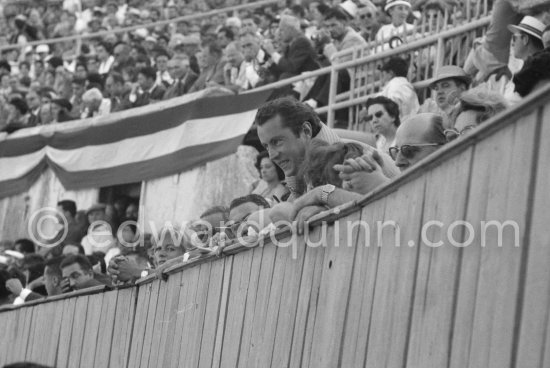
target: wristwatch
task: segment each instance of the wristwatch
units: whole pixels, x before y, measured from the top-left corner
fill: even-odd
[[[329,195],[337,188],[333,185],[331,184],[327,184],[322,187],[321,200],[321,201],[324,205],[328,205],[328,199]]]

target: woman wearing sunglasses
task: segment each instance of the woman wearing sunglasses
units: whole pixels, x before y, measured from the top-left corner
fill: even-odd
[[[366,105],[367,114],[364,119],[370,126],[376,137],[376,145],[377,149],[383,152],[388,152],[389,148],[395,145],[395,140],[397,129],[400,125],[399,110],[398,104],[386,97],[382,96],[378,96],[367,100]]]
[[[476,88],[463,93],[459,99],[459,104],[455,107],[451,113],[451,119],[453,123],[453,127],[444,131],[445,136],[448,142],[456,139],[465,134],[469,133],[479,125],[490,118],[505,110],[508,106],[508,104],[503,96],[498,93],[484,90],[480,88]]]

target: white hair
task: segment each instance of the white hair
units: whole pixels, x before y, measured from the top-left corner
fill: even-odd
[[[103,98],[103,96],[100,90],[96,88],[91,88],[82,95],[82,100],[85,101],[97,101],[97,100],[101,101]]]
[[[281,15],[279,25],[289,27],[299,31],[301,30],[300,21],[298,18],[290,15]]]

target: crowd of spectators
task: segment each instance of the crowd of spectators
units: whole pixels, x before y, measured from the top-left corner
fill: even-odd
[[[327,81],[317,80],[312,90],[287,92],[288,96],[275,98],[259,108],[254,124],[262,149],[256,163],[261,178],[250,190],[250,194],[232,200],[229,206],[217,205],[207,210],[183,228],[165,227],[165,236],[145,236],[133,221],[137,220],[137,204],[120,200],[111,205],[99,204],[79,213],[73,201],[60,201],[57,208],[67,221],[58,234],[66,234],[59,246],[37,248],[29,239],[20,239],[0,252],[0,303],[18,303],[87,287],[128,283],[162,269],[174,259],[180,261],[219,253],[234,239],[256,239],[264,234],[289,226],[300,234],[307,230],[309,218],[326,210],[359,198],[388,182],[452,141],[461,139],[510,106],[550,82],[550,54],[549,47],[550,2],[536,3],[517,23],[507,25],[509,43],[498,52],[511,54],[524,64],[512,74],[509,68],[497,68],[488,73],[475,54],[487,46],[487,38],[470,51],[478,71],[469,74],[466,66],[446,65],[439,68],[429,84],[432,96],[422,102],[407,78],[408,62],[398,56],[388,60],[380,67],[383,84],[378,94],[368,99],[360,116],[365,132],[350,132],[329,128],[314,111],[319,101],[315,98]],[[34,80],[42,78],[35,65],[26,98],[12,96],[9,103],[24,108],[27,101],[35,119],[42,123],[44,105],[50,109],[50,118],[58,122],[76,116],[95,116],[146,104],[216,85],[236,92],[318,68],[322,55],[328,63],[336,50],[364,44],[367,40],[352,25],[361,7],[350,1],[330,6],[319,2],[286,7],[267,24],[262,21],[265,12],[229,19],[220,27],[201,27],[201,34],[173,34],[168,43],[173,43],[173,49],[158,48],[158,42],[139,46],[122,40],[113,45],[105,41],[94,43],[95,57],[74,65],[74,72],[69,72],[62,59],[48,58],[46,74],[55,60],[59,63],[50,85],[71,86],[66,92],[33,87]],[[397,28],[403,25],[412,10],[411,4],[404,0],[388,0],[382,7]],[[318,27],[315,39],[308,38],[308,27]],[[513,1],[495,0],[494,8],[506,3],[513,7]],[[137,83],[129,78],[134,70]],[[493,18],[488,34],[496,26]]]

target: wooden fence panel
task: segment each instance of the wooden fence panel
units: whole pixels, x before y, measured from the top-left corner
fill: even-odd
[[[100,333],[100,321],[102,317],[101,313],[103,308],[103,300],[107,293],[101,293],[101,294],[90,296],[86,317],[86,321],[84,339],[82,345],[82,352],[79,367],[86,367],[95,368],[95,353],[100,345],[99,342],[98,337]]]
[[[95,352],[94,362],[94,366],[98,368],[108,368],[111,352],[113,349],[113,327],[115,323],[115,316],[119,290],[104,292],[101,308],[101,316],[98,328],[99,331],[97,339],[97,348]],[[115,346],[116,349],[119,346]]]
[[[67,343],[69,346],[69,356],[68,367],[75,367],[79,366],[80,360],[82,354],[84,334],[85,330],[88,304],[89,300],[89,296],[80,296],[76,298],[74,317],[72,327],[71,338]],[[90,330],[88,333],[92,333]]]
[[[109,360],[109,367],[137,367],[128,364],[128,356],[133,338],[135,336],[137,340],[143,341],[143,335],[137,335],[133,335],[134,325],[138,320],[135,315],[136,311],[136,298],[137,288],[120,289],[118,292],[117,303],[115,313],[113,328],[112,347]]]
[[[171,356],[172,352],[173,337],[175,333],[175,325],[178,308],[178,304],[181,287],[182,273],[176,273],[170,275],[164,286],[166,289],[166,301],[165,303],[161,334],[159,341],[158,354],[156,361],[155,362],[152,358],[148,364],[152,367],[166,367],[169,363],[169,357]]]
[[[149,304],[153,284],[149,283],[144,285],[140,285],[137,300],[135,315],[135,319],[132,332],[132,336],[139,336],[142,338],[133,339],[130,350],[130,355],[128,365],[130,367],[138,367],[140,363],[142,352],[144,348],[144,339],[148,314]],[[113,342],[117,340],[113,338]]]
[[[76,298],[68,298],[70,299],[65,299],[60,302],[60,305],[63,311],[61,328],[59,340],[59,345],[57,350],[57,354],[56,367],[61,368],[68,367],[68,361],[70,350],[70,343],[71,339],[72,327],[74,321]]]

